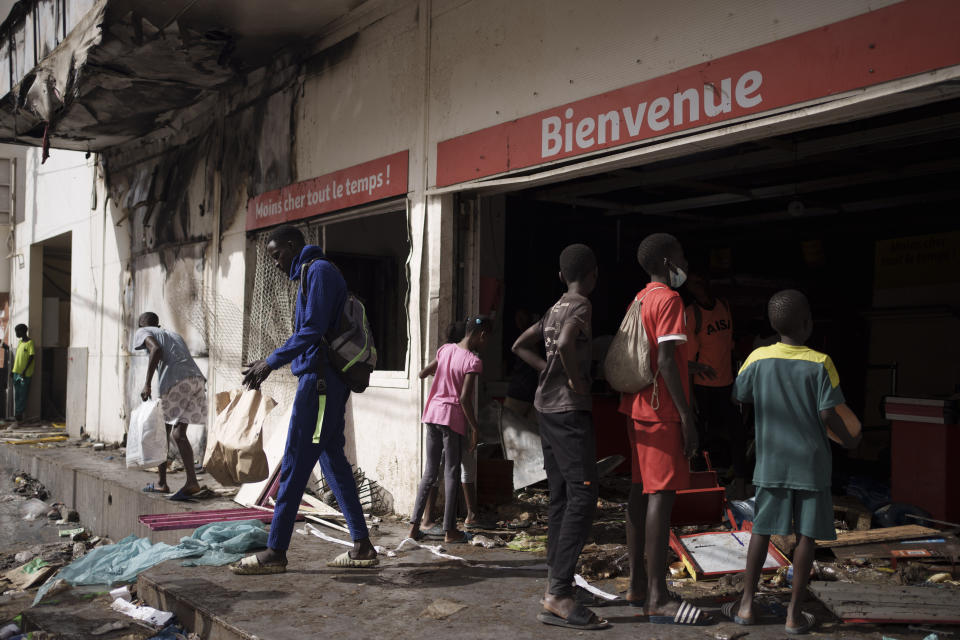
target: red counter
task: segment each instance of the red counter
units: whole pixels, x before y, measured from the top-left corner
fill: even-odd
[[[885,399],[885,417],[892,422],[891,452],[891,496],[893,501],[915,505],[929,512],[933,518],[960,523],[960,481],[956,470],[960,451],[960,427],[957,414],[957,401],[915,398],[889,397]]]

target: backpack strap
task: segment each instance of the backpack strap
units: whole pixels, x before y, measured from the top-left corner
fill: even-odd
[[[660,404],[658,379],[660,376],[659,366],[654,372],[653,377],[651,398],[650,401],[652,409],[655,411],[659,410]],[[642,305],[643,300],[646,296],[654,291],[662,289],[667,289],[670,287],[662,286],[652,288],[641,297],[636,298],[636,301]]]

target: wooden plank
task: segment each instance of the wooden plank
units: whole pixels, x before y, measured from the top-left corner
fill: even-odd
[[[848,623],[915,623],[960,624],[960,595],[955,589],[943,588],[814,581],[809,583],[809,589],[833,614]]]
[[[837,539],[832,541],[817,541],[817,546],[821,548],[828,548],[898,540],[904,540],[913,538],[932,537],[940,537],[940,531],[930,528],[917,525],[906,525],[902,526],[862,531],[851,531],[839,533]]]
[[[960,557],[960,544],[955,541],[939,542],[925,542],[920,540],[904,542],[883,542],[830,548],[836,558],[843,560],[851,558],[889,558],[893,550],[926,549],[930,550],[933,556],[947,558]]]

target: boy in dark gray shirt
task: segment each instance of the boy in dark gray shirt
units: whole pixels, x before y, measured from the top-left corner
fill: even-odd
[[[539,322],[526,330],[513,345],[513,352],[540,373],[534,405],[538,413],[546,473],[550,490],[548,530],[548,585],[539,619],[542,623],[577,629],[602,629],[609,624],[576,600],[573,583],[577,561],[591,529],[598,493],[590,375],[592,332],[592,307],[587,297],[594,289],[598,276],[597,261],[591,249],[583,244],[573,244],[564,249],[560,256],[560,278],[567,287],[567,291]],[[541,339],[545,350],[545,359],[534,348]]]

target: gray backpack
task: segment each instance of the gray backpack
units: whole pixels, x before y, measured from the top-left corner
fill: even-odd
[[[652,384],[654,388],[652,402],[655,409],[659,404],[658,399],[657,376],[659,371],[654,369],[651,362],[649,340],[641,319],[641,313],[643,296],[632,302],[621,324],[611,343],[604,361],[604,370],[605,378],[612,388],[623,393],[633,394],[641,391]],[[665,287],[656,287],[653,291]]]
[[[372,333],[364,305],[353,293],[348,291],[347,297],[337,325],[329,328],[323,339],[327,346],[328,361],[349,389],[356,393],[362,393],[369,385],[371,373],[376,368],[377,354]],[[306,269],[317,260],[313,260],[302,265],[300,275],[300,290],[302,290]],[[326,261],[337,269],[335,264],[326,258],[318,258]]]

